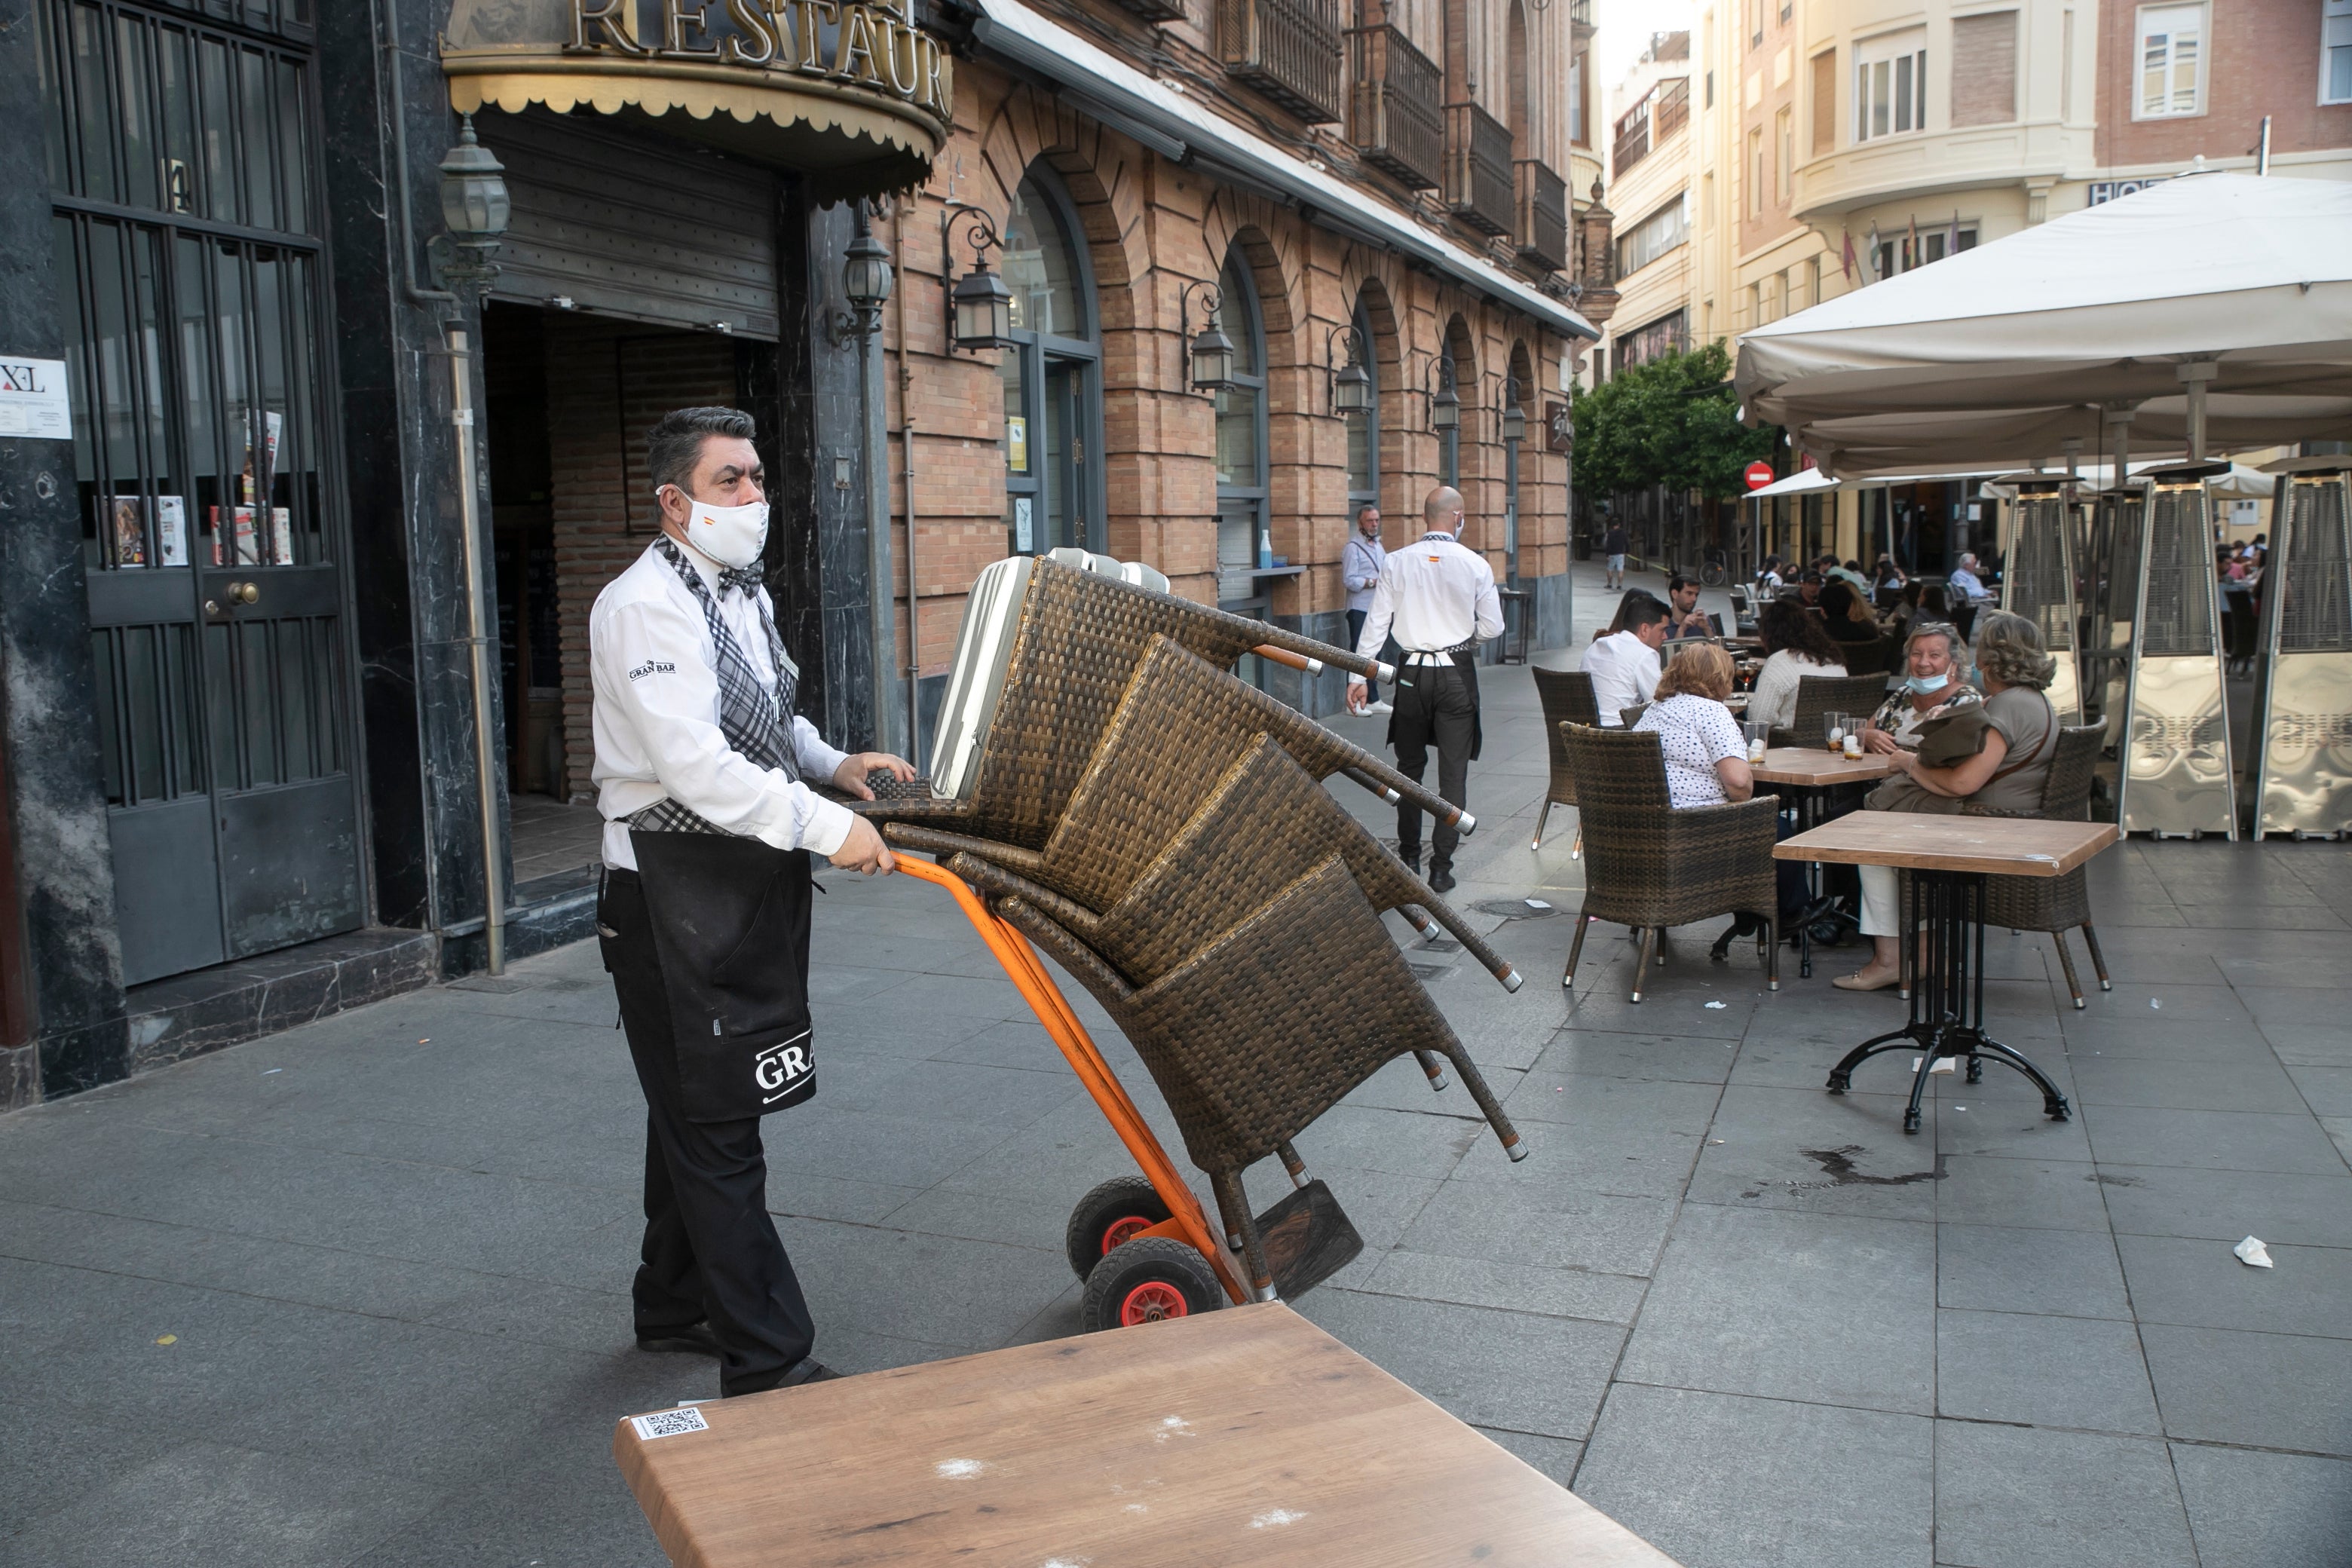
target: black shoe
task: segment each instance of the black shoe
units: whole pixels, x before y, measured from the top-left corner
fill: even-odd
[[[637,1348],[642,1352],[694,1353],[718,1358],[721,1355],[720,1348],[708,1322],[704,1321],[683,1327],[638,1331],[636,1339]]]
[[[844,1375],[811,1357],[804,1358],[793,1366],[776,1386],[790,1387],[809,1384],[838,1380]]]
[[[1416,851],[1409,854],[1400,851],[1400,858],[1405,868],[1417,879],[1421,874],[1420,854]]]
[[[1755,935],[1762,928],[1762,923],[1755,915],[1744,913],[1736,915],[1733,925],[1721,933],[1710,947],[1709,957],[1717,962],[1727,960],[1730,944],[1736,940]]]
[[[1449,866],[1433,867],[1428,879],[1428,886],[1435,892],[1442,894],[1452,891],[1457,884]]]

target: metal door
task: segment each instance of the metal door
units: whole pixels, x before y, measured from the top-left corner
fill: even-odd
[[[42,9],[57,270],[67,333],[99,714],[126,983],[133,984],[355,927],[362,911],[340,567],[341,496],[329,411],[328,295],[319,242],[310,80],[304,53],[283,44],[117,5],[54,0]]]

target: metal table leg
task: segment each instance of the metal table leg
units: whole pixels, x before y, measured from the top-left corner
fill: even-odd
[[[1986,879],[1982,874],[1934,871],[1912,872],[1912,910],[1926,927],[1924,941],[1915,935],[1914,921],[1906,917],[1898,934],[1911,974],[1908,1022],[1901,1028],[1869,1039],[1848,1053],[1832,1070],[1826,1086],[1832,1094],[1844,1094],[1855,1068],[1874,1055],[1913,1048],[1921,1053],[1905,1119],[1906,1133],[1917,1131],[1927,1077],[1937,1059],[1966,1057],[1968,1082],[1980,1081],[1982,1058],[1997,1060],[2027,1076],[2043,1094],[2046,1115],[2058,1121],[2070,1119],[2069,1102],[2048,1078],[2022,1054],[1984,1034],[1983,910]]]

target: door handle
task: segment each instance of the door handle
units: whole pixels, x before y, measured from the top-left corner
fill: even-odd
[[[231,604],[251,605],[258,601],[259,592],[257,584],[251,582],[232,582],[226,586],[225,596]]]

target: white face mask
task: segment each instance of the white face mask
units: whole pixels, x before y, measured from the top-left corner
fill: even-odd
[[[727,507],[696,500],[679,490],[690,507],[684,532],[689,543],[711,558],[729,567],[749,567],[760,559],[767,533],[770,507],[764,500]]]

